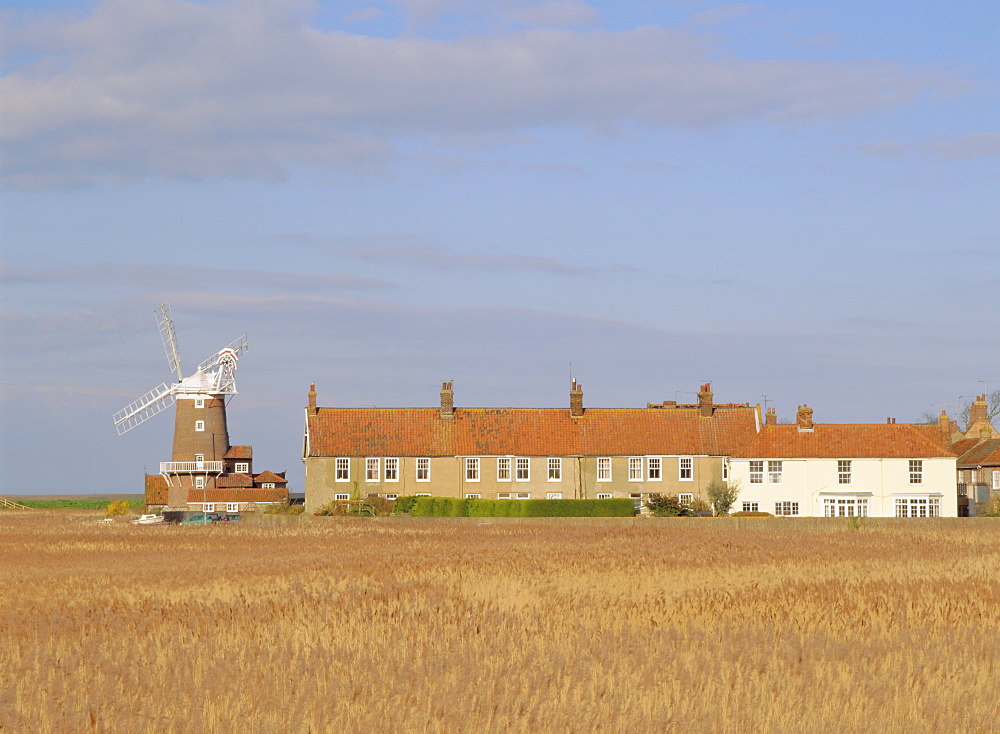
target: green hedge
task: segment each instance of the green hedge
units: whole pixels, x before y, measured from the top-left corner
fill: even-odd
[[[418,517],[631,517],[634,513],[634,504],[631,499],[567,500],[492,500],[433,497],[406,498],[410,515]]]

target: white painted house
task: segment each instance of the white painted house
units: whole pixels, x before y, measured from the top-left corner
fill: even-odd
[[[761,511],[783,516],[958,517],[955,483],[957,455],[930,438],[926,432],[908,424],[813,424],[811,407],[801,406],[794,425],[767,424],[753,440],[730,457],[729,481],[739,481],[741,490],[732,511]]]

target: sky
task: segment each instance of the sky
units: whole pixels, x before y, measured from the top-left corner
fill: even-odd
[[[570,375],[581,381],[589,407],[640,407],[665,400],[693,401],[699,385],[711,381],[717,402],[767,403],[786,421],[805,402],[818,422],[912,421],[1000,387],[1000,59],[1000,5],[992,0],[855,3],[795,0],[739,4],[690,0],[587,2],[580,0],[388,0],[381,2],[128,0],[0,2],[0,289],[0,452],[5,494],[142,492],[142,474],[169,460],[173,417],[164,413],[118,437],[111,414],[171,376],[152,311],[170,302],[185,372],[245,332],[249,339],[228,413],[232,443],[254,445],[255,470],[288,471],[292,491],[301,491],[303,412],[310,383],[316,383],[320,406],[436,406],[441,381],[454,381],[456,407],[567,407]]]

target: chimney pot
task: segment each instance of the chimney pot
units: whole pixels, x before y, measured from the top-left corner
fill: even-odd
[[[583,393],[582,386],[574,379],[572,382],[570,396],[570,415],[573,417],[580,417],[584,415],[583,398]]]
[[[315,384],[310,384],[310,389],[308,395],[308,414],[312,416],[316,415],[318,411],[317,406],[317,395],[315,387]]]
[[[714,411],[713,400],[713,395],[710,382],[701,386],[701,390],[698,394],[699,404],[699,414],[703,417],[711,417]]]
[[[454,399],[453,384],[449,381],[442,382],[442,388],[440,394],[440,416],[444,419],[452,419],[454,416]]]

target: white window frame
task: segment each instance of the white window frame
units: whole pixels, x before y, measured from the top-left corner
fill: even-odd
[[[235,473],[249,473],[249,462],[235,462],[234,469]]]
[[[778,485],[783,483],[783,460],[769,460],[767,463],[767,474],[768,484]]]
[[[393,501],[397,499],[399,495],[396,493],[388,493],[386,494],[386,498],[387,500],[391,500]]]
[[[337,457],[335,460],[335,482],[350,482],[350,458],[342,457]]]
[[[466,493],[465,496],[466,499],[481,499],[481,493]]]
[[[466,482],[479,482],[481,475],[481,462],[479,457],[466,457],[465,462],[465,470],[464,474]]]
[[[205,420],[196,420],[195,423],[195,432],[205,432]]]
[[[194,476],[194,489],[204,489],[206,485],[206,480],[205,476]]]
[[[608,482],[612,481],[612,459],[609,457],[597,457],[596,472],[596,482]]]
[[[1000,490],[1000,470],[992,470],[992,489],[996,490]]]
[[[564,497],[562,492],[548,492],[546,495],[546,499],[551,500],[560,500]]]
[[[509,492],[505,492],[501,493],[497,493],[497,499],[500,500],[507,500],[511,499],[511,493]]]
[[[678,457],[678,481],[693,481],[693,457]]]
[[[759,512],[759,502],[750,501],[743,501],[742,504],[742,512]]]
[[[264,489],[274,489],[276,488],[276,484],[272,482],[266,482],[261,484],[261,488]]]
[[[194,400],[194,409],[203,409],[205,406],[205,399],[202,397],[195,397]]]
[[[381,459],[378,457],[368,457],[365,462],[366,468],[365,478],[367,483],[376,483],[380,482],[381,470]]]
[[[420,497],[428,497],[432,496],[430,492],[426,492],[424,493],[415,493],[415,496]]]
[[[923,484],[923,460],[909,460],[908,464],[909,466],[909,483],[912,485]]]
[[[722,482],[729,482],[729,461],[725,457],[722,461]]]
[[[764,484],[764,460],[749,460],[749,484]]]
[[[335,501],[350,501],[350,493],[337,493],[333,496]]]
[[[629,457],[628,462],[628,482],[639,482],[643,481],[643,461],[642,457]]]
[[[514,499],[519,500],[526,500],[531,499],[531,494],[528,492],[516,492]]]
[[[215,504],[217,503],[211,502],[207,502],[202,504],[202,511],[206,513],[210,513],[215,512]]]
[[[530,458],[524,457],[517,457],[515,460],[515,482],[526,482],[530,481]]]
[[[694,502],[694,493],[678,493],[678,501],[681,506],[686,506]]]
[[[232,502],[230,503],[226,503],[226,513],[239,513],[239,502]]]
[[[390,457],[383,460],[383,476],[385,482],[398,482],[400,474],[399,469],[399,458]]]
[[[426,457],[416,458],[416,482],[429,482],[431,477],[431,459]]]
[[[824,517],[851,517],[855,516],[864,517],[868,517],[869,498],[865,497],[827,497],[823,498],[824,512]]]
[[[852,460],[838,460],[837,464],[838,478],[838,485],[848,485],[852,484]]]
[[[799,502],[795,501],[776,501],[774,508],[774,516],[799,516]]]
[[[894,513],[896,517],[940,517],[941,511],[941,499],[937,497],[918,496],[920,497],[898,497],[894,498]]]
[[[608,492],[603,492],[605,493],[597,493],[597,499],[611,499],[613,498],[613,494]]]
[[[662,457],[648,457],[647,462],[647,477],[648,481],[662,481]]]
[[[499,457],[497,460],[497,482],[508,482],[512,481],[512,475],[511,466],[512,462],[510,457]]]
[[[562,482],[562,459],[557,457],[550,457],[547,461],[547,482]]]

